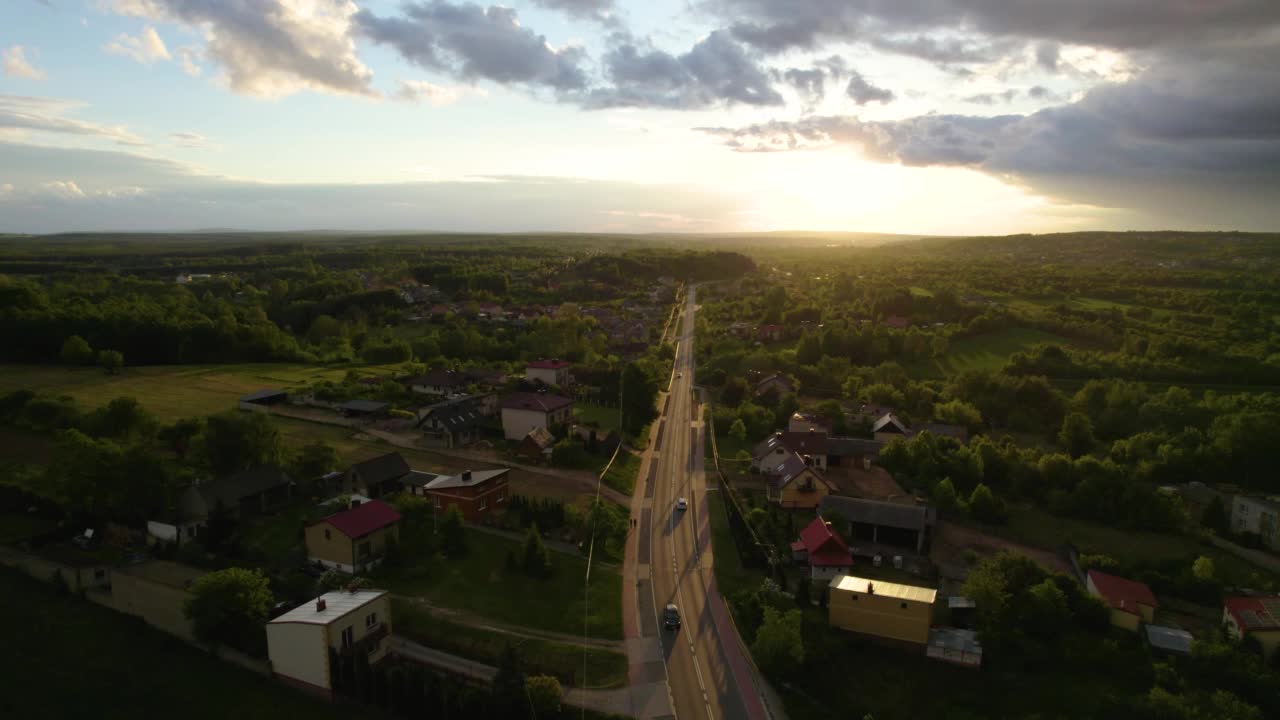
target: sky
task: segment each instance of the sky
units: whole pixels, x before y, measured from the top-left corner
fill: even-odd
[[[1277,230],[1280,217],[1280,3],[1275,0],[512,0],[507,6],[448,0],[5,0],[0,5],[0,232],[153,231],[203,229],[668,232],[831,230],[925,234],[995,234],[1103,229]]]

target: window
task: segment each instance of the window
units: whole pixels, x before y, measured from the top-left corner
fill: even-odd
[[[859,600],[859,596],[857,595],[851,595],[851,599],[856,602],[857,601]]]
[[[435,495],[434,500],[434,504],[437,509],[442,508],[442,502],[440,497]]]
[[[906,602],[900,602],[900,609],[907,609],[908,605]]]
[[[376,612],[374,613],[370,613],[366,618],[366,628],[370,628],[374,627],[377,623],[377,616]]]
[[[479,501],[479,510],[483,510],[487,509],[487,498],[483,497]]]
[[[505,497],[504,491],[500,490],[499,491],[497,497],[497,501],[498,503],[502,503],[504,501]]]
[[[331,534],[330,530],[326,528],[324,531],[324,537],[326,541],[331,539]]]
[[[349,648],[354,644],[354,635],[352,627],[347,627],[341,632],[342,646],[343,650]]]

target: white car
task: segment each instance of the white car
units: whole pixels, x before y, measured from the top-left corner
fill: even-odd
[[[679,373],[677,373],[676,376],[677,379],[681,379],[683,377],[683,373],[681,372]]]
[[[686,498],[681,497],[677,499],[676,504],[676,509],[682,511],[687,509],[688,503]]]

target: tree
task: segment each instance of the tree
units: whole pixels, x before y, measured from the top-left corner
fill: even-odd
[[[443,538],[443,549],[448,557],[455,558],[463,557],[467,550],[467,541],[463,515],[457,505],[450,505],[446,511],[440,523],[440,533]]]
[[[528,701],[531,707],[533,717],[544,718],[551,718],[558,717],[562,707],[563,691],[559,681],[556,677],[545,675],[527,676],[525,683],[525,688]]]
[[[1192,566],[1192,573],[1196,579],[1205,582],[1212,581],[1215,576],[1215,568],[1212,559],[1206,556],[1200,556],[1194,562]]]
[[[725,382],[721,394],[721,403],[728,407],[738,407],[748,395],[749,391],[749,387],[744,379],[740,377],[732,377]]]
[[[971,404],[957,399],[946,403],[935,404],[933,413],[936,420],[943,423],[963,426],[971,432],[976,432],[982,428],[982,417],[980,411]]]
[[[1004,503],[983,483],[979,483],[974,489],[969,499],[969,510],[973,517],[981,522],[989,524],[999,524],[1006,520]]]
[[[1214,532],[1221,537],[1229,536],[1229,520],[1225,506],[1220,496],[1215,495],[1205,507],[1201,519],[1202,526]]]
[[[131,397],[117,397],[105,406],[94,411],[88,419],[87,424],[91,432],[97,436],[128,440],[148,439],[155,436],[160,425],[156,417],[144,409],[138,401]]]
[[[741,418],[735,418],[729,429],[728,436],[739,443],[744,443],[746,440],[746,426]]]
[[[622,373],[621,381],[621,406],[623,430],[633,435],[638,435],[643,428],[657,416],[656,401],[658,390],[657,386],[637,363],[632,362],[627,364]]]
[[[176,421],[171,425],[161,428],[158,434],[159,439],[168,445],[179,459],[183,459],[191,445],[192,440],[200,434],[204,427],[204,420],[197,418],[186,418]]]
[[[335,469],[339,464],[339,458],[337,452],[333,446],[322,440],[316,440],[302,447],[295,455],[292,464],[294,476],[299,482],[309,482],[318,478]]]
[[[820,339],[816,334],[808,333],[802,337],[797,347],[796,356],[796,361],[803,365],[814,365],[822,358],[822,352]]]
[[[545,546],[538,531],[537,524],[533,523],[527,531],[523,549],[523,569],[526,574],[535,578],[548,578],[552,572],[552,565],[549,551]]]
[[[763,611],[763,621],[751,646],[752,653],[764,671],[772,675],[781,676],[793,671],[803,663],[805,655],[802,632],[802,612],[797,609],[783,613],[771,606],[764,606]]]
[[[204,575],[193,582],[183,606],[184,615],[191,621],[195,636],[213,648],[223,643],[252,654],[261,654],[265,649],[265,633],[263,626],[274,601],[267,577],[259,570],[233,567]]]
[[[811,606],[811,579],[803,574],[798,578],[795,597],[796,604],[802,608]]]
[[[940,512],[950,512],[957,508],[957,495],[954,485],[949,477],[945,477],[935,486],[931,495],[934,504]]]
[[[494,703],[495,717],[516,717],[526,715],[526,678],[521,659],[515,647],[508,643],[504,646],[492,685],[492,699]]]
[[[122,353],[114,350],[103,350],[98,353],[97,358],[98,364],[109,374],[119,374],[124,366],[124,357]]]
[[[202,437],[202,446],[206,462],[215,473],[223,475],[261,466],[280,466],[283,455],[283,447],[278,430],[266,415],[232,411],[208,417]]]
[[[64,364],[75,366],[84,366],[93,364],[95,357],[93,350],[85,339],[77,335],[73,335],[64,341],[60,355],[61,359]]]
[[[1079,457],[1088,453],[1096,446],[1097,441],[1094,435],[1092,422],[1089,417],[1079,412],[1074,412],[1064,418],[1058,437],[1059,444],[1069,452],[1072,457]]]

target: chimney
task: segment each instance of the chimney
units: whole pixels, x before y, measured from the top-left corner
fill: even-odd
[[[326,603],[325,598],[321,597],[316,600],[316,612],[322,612],[326,610]]]
[[[868,581],[867,590],[867,595],[873,595],[875,592],[874,588],[874,584]]]
[[[350,499],[350,508],[354,508],[359,507],[362,503],[361,499],[355,498]]]
[[[461,475],[461,479],[464,481],[469,481],[472,476],[471,470],[464,470]]]
[[[870,458],[864,456],[863,460],[863,464],[864,470],[870,470],[872,464]]]

